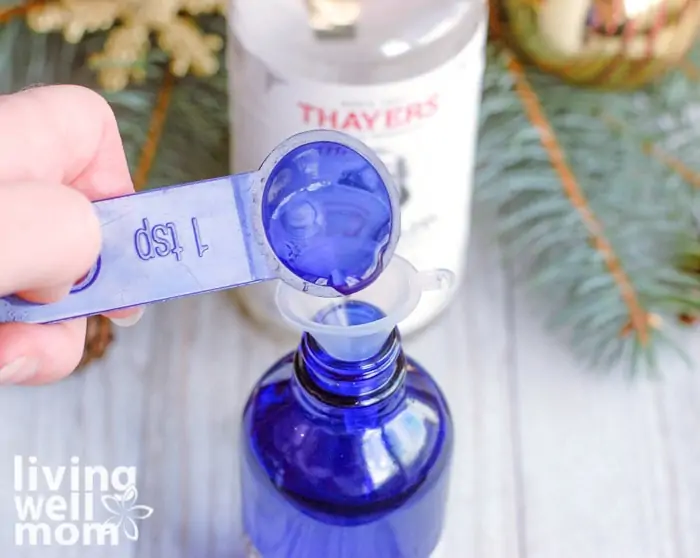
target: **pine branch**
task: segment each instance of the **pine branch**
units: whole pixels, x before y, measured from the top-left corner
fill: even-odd
[[[220,53],[221,72],[207,79],[188,77],[173,82],[172,93],[167,103],[167,108],[152,166],[147,170],[146,187],[153,187],[223,176],[229,173],[229,134],[227,76],[224,60],[225,54]],[[112,94],[104,93],[114,106],[122,129],[132,170],[136,175],[144,170],[142,158],[153,116],[164,84],[169,78],[167,72],[167,57],[158,50],[154,50],[149,65],[149,78],[143,86]],[[205,32],[225,35],[225,21],[219,17],[201,18],[201,26]],[[144,118],[139,117],[146,106],[149,114]]]
[[[689,142],[692,135],[669,116],[686,110],[689,102],[698,100],[698,94],[684,74],[678,73],[654,87],[633,93],[610,93],[574,88],[530,68],[524,75],[543,111],[543,121],[533,127],[519,77],[505,54],[492,47],[485,83],[477,177],[479,200],[496,204],[501,215],[500,232],[508,254],[520,265],[520,270],[551,304],[552,326],[565,329],[575,350],[592,365],[608,367],[626,359],[634,370],[654,369],[659,348],[668,343],[678,313],[697,307],[698,276],[682,271],[677,264],[682,250],[700,253],[697,230],[691,209],[696,190],[671,166],[648,152],[652,142],[684,159],[677,147],[679,134]],[[552,165],[552,141],[561,149],[562,160]],[[624,130],[611,124],[613,120],[624,123]],[[582,195],[572,192],[572,182]]]

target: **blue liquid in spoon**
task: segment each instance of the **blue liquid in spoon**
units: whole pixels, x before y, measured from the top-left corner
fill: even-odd
[[[344,295],[357,292],[373,282],[384,268],[386,255],[390,245],[393,224],[392,207],[388,186],[374,167],[360,154],[340,144],[323,141],[300,146],[283,157],[269,178],[264,191],[262,209],[263,224],[270,246],[285,267],[297,276],[310,283],[329,286]]]

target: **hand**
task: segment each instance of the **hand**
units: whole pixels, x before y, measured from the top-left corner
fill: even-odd
[[[53,302],[67,295],[70,289],[95,263],[101,247],[100,225],[90,201],[132,193],[133,187],[114,114],[106,101],[95,92],[77,86],[49,86],[29,89],[15,94],[0,96],[0,297],[14,294],[33,302]],[[73,371],[81,359],[85,342],[86,319],[79,319],[51,325],[19,324],[0,324],[0,384],[42,384],[63,378]],[[109,315],[118,325],[129,325],[138,321],[141,309],[128,309]]]

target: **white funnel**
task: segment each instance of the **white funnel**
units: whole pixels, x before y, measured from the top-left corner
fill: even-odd
[[[388,266],[376,280],[364,290],[349,296],[333,299],[316,297],[299,291],[283,282],[278,283],[276,300],[278,308],[286,321],[303,332],[308,332],[330,356],[341,361],[356,362],[370,358],[378,354],[396,325],[407,317],[417,306],[423,291],[449,289],[455,284],[455,275],[447,270],[435,270],[418,272],[410,263],[398,256],[394,256]]]

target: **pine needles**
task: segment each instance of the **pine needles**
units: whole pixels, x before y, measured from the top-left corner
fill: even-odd
[[[507,257],[516,262],[535,290],[545,294],[553,328],[566,331],[574,350],[592,366],[607,368],[626,360],[634,371],[656,370],[658,351],[668,343],[679,314],[698,310],[698,275],[678,266],[683,253],[700,254],[698,229],[692,209],[697,189],[658,153],[670,153],[692,173],[692,163],[698,162],[689,145],[700,147],[700,135],[688,129],[686,112],[700,100],[700,95],[683,74],[675,74],[661,84],[636,93],[605,93],[572,87],[531,69],[519,76],[507,54],[492,47],[485,83],[477,180],[479,200],[497,205],[500,215],[499,228]],[[527,105],[536,102],[543,112],[542,122],[535,121]],[[523,78],[531,89],[532,100],[522,88]]]

